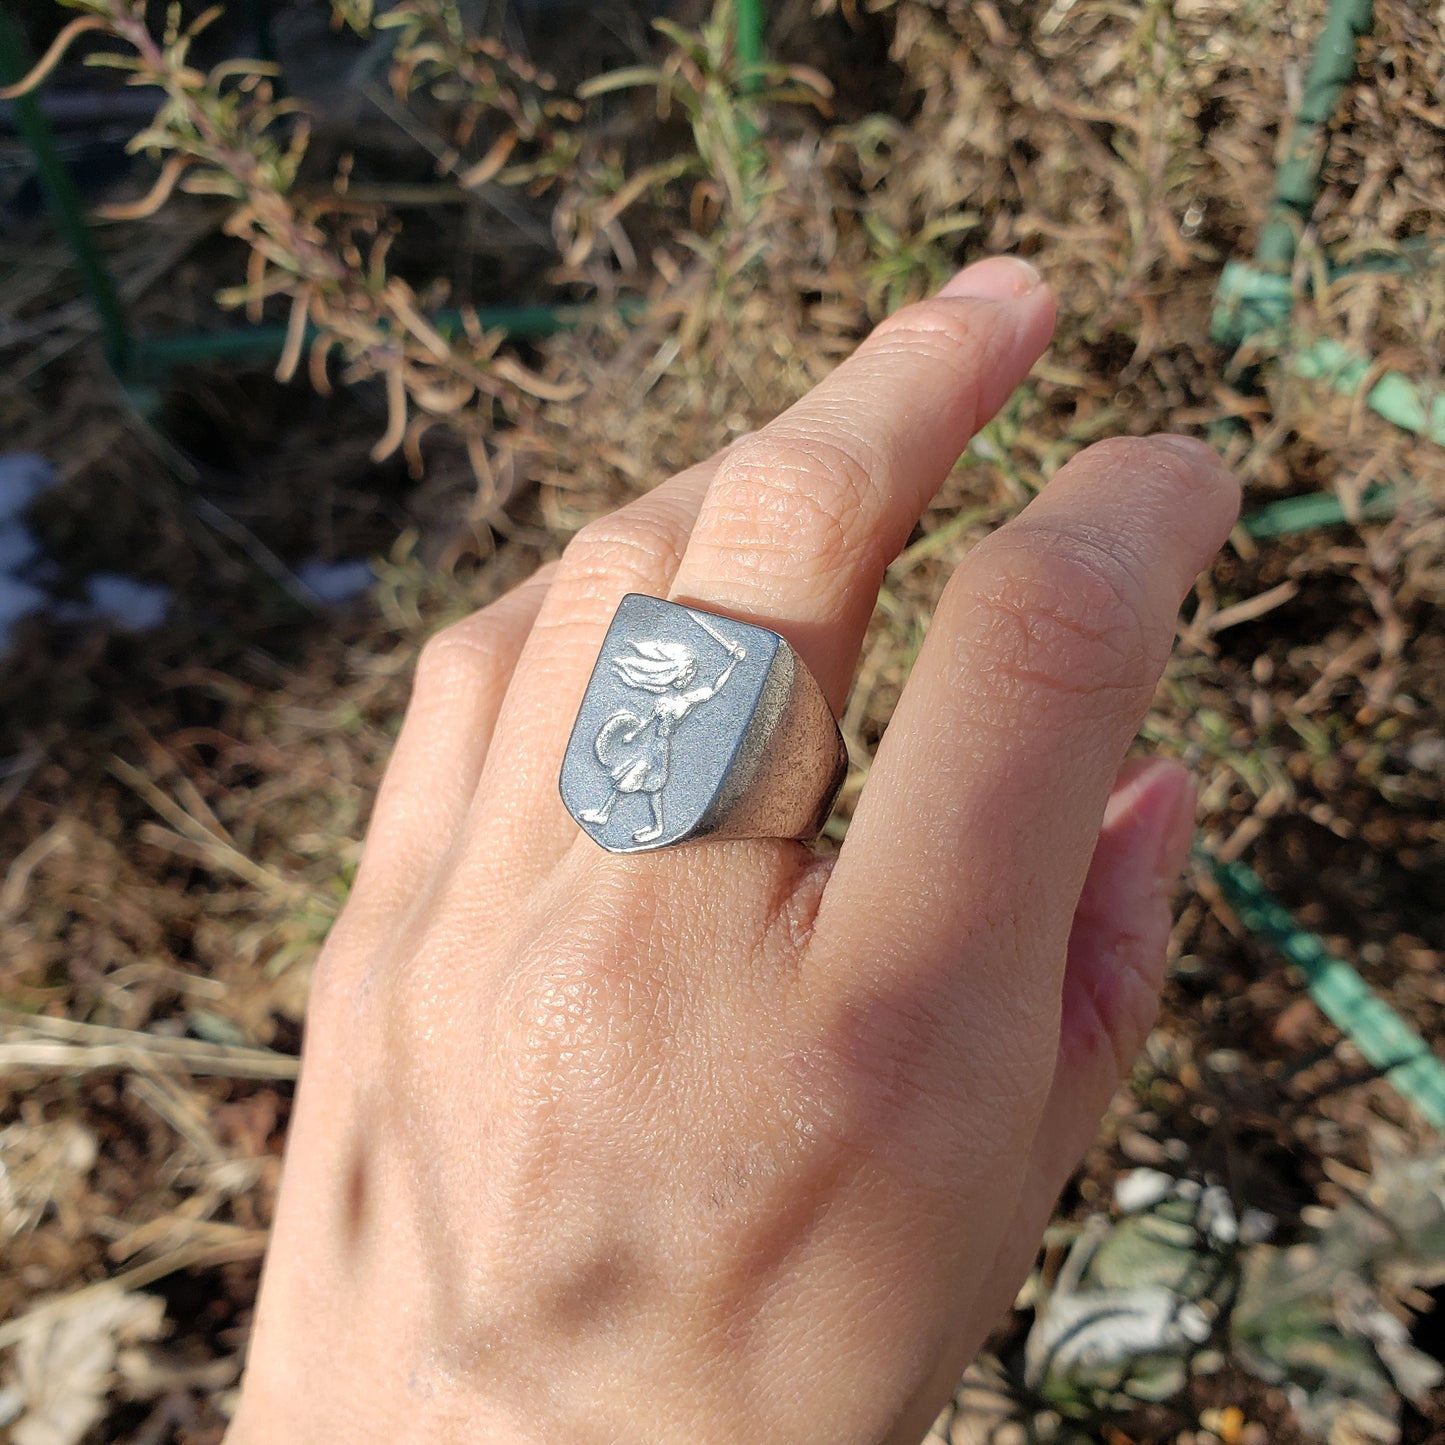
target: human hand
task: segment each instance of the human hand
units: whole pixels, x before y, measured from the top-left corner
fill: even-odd
[[[665,596],[782,632],[840,712],[884,570],[972,433],[1001,405],[1049,341],[1055,305],[1022,263],[992,259],[888,320],[818,388],[768,427],[579,533],[559,563],[427,645],[353,894],[313,981],[303,1075],[234,1445],[322,1441],[916,1442],[1022,1280],[1055,1200],[1153,1019],[1169,922],[1168,895],[1192,833],[1193,788],[1175,764],[1122,762],[1165,662],[1180,601],[1233,523],[1238,489],[1208,448],[1176,438],[1105,441],[1069,462],[1022,514],[973,550],[948,582],[837,859],[781,839],[713,842],[614,856],[581,835],[558,798],[557,773],[583,689],[613,610],[627,591]]]

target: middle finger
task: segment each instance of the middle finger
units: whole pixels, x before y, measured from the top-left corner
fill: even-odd
[[[719,464],[673,581],[670,597],[779,631],[812,669],[836,715],[841,709],[885,569],[974,432],[993,415],[1046,347],[1054,325],[1054,300],[1031,267],[1015,258],[995,257],[965,269],[930,300],[907,307],[881,324],[851,358],[772,424],[732,447]]]

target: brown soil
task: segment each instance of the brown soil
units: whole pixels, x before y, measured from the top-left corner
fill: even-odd
[[[41,1302],[115,1277],[164,1302],[164,1328],[128,1353],[90,1441],[218,1442],[239,1369],[279,1170],[310,967],[347,888],[422,637],[520,578],[582,524],[769,417],[826,371],[886,309],[936,283],[957,260],[1012,249],[1038,263],[1059,292],[1063,322],[1049,358],[938,496],[886,583],[845,722],[856,758],[871,755],[950,567],[1081,445],[1108,433],[1183,429],[1215,439],[1246,479],[1248,509],[1312,491],[1339,495],[1351,516],[1367,487],[1392,480],[1402,498],[1395,517],[1254,542],[1241,531],[1186,606],[1179,646],[1142,737],[1200,769],[1204,839],[1225,856],[1242,858],[1429,1040],[1445,1034],[1445,521],[1445,453],[1320,385],[1294,379],[1277,346],[1234,359],[1207,340],[1213,292],[1225,260],[1248,257],[1270,196],[1275,155],[1324,7],[1104,0],[777,7],[774,52],[829,74],[843,97],[831,122],[796,108],[775,116],[763,140],[777,187],[742,236],[704,227],[703,261],[682,236],[708,207],[683,189],[622,218],[640,262],[613,265],[603,287],[652,299],[640,323],[609,321],[521,349],[529,365],[586,383],[578,400],[537,403],[493,439],[503,505],[480,493],[461,449],[434,433],[423,478],[367,460],[384,412],[371,385],[322,399],[249,369],[178,371],[139,414],[103,370],[91,320],[42,221],[12,215],[0,231],[0,265],[17,278],[0,304],[0,436],[53,458],[65,480],[30,513],[73,587],[95,567],[168,582],[178,594],[168,627],[144,636],[34,620],[20,625],[0,683],[0,1044],[45,1044],[46,1061],[0,1073],[0,1333]],[[1144,1162],[1216,1180],[1300,1238],[1309,1208],[1341,1199],[1331,1160],[1368,1172],[1380,1139],[1423,1149],[1429,1130],[1309,1003],[1297,974],[1241,928],[1203,872],[1183,892],[1171,978],[1157,1035],[1060,1208],[1063,1222],[1105,1205],[1116,1174]],[[1299,276],[1419,237],[1445,242],[1445,51],[1423,7],[1385,0],[1329,142],[1325,186],[1300,252]],[[1334,338],[1438,389],[1445,369],[1445,268],[1420,263],[1402,273],[1347,273],[1301,297],[1294,345]],[[117,276],[134,278],[136,324],[156,331],[219,323],[209,295],[243,270],[202,204],[183,200],[149,223],[108,227],[102,236]],[[1300,1438],[1282,1394],[1230,1366],[1169,1403],[1098,1420],[1099,1439],[1210,1445],[1199,1412],[1236,1403],[1280,1445]],[[339,613],[298,605],[286,577],[305,558],[377,556],[374,594]],[[468,227],[439,221],[405,256],[471,286],[477,269],[454,264]],[[635,157],[667,151],[649,106],[604,111]],[[1405,1442],[1445,1439],[1445,1406],[1403,1411]],[[229,1052],[214,1076],[159,1050],[185,1040]],[[539,276],[538,254],[514,242],[499,272],[513,289]],[[1440,1326],[1417,1291],[1416,1341],[1439,1352]],[[932,245],[913,238],[954,212],[966,218]],[[994,1342],[1006,1361],[1022,1340],[1018,1318]],[[560,274],[569,295],[588,294],[587,266]],[[631,19],[622,50],[651,44]],[[395,154],[374,174],[398,185]],[[94,1061],[125,1037],[121,1062]],[[862,136],[874,112],[896,123]]]

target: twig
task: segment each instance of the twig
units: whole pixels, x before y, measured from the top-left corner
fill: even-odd
[[[0,1074],[25,1069],[70,1075],[116,1070],[183,1069],[191,1073],[219,1077],[284,1080],[298,1077],[299,1059],[263,1048],[217,1044],[190,1038],[173,1038],[142,1032],[0,1009]]]
[[[81,1308],[99,1295],[110,1292],[120,1293],[141,1288],[183,1269],[203,1269],[258,1258],[265,1252],[268,1236],[265,1230],[239,1232],[237,1238],[220,1244],[196,1243],[181,1246],[167,1254],[63,1296],[44,1302],[18,1317],[0,1325],[0,1350],[6,1349],[26,1336],[37,1324]]]

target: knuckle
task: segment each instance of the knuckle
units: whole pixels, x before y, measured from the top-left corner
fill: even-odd
[[[359,1037],[369,1035],[382,966],[374,951],[363,946],[349,908],[323,947],[312,969],[306,1004],[308,1047],[326,1047],[344,1040],[352,1048]]]
[[[957,369],[961,357],[971,359],[977,356],[992,314],[981,308],[961,306],[956,302],[934,298],[917,302],[903,308],[880,323],[871,334],[866,345],[870,351],[905,351],[911,356],[932,356]]]
[[[682,540],[677,529],[665,519],[646,510],[625,508],[589,522],[570,541],[563,552],[558,581],[570,587],[585,586],[592,580],[605,579],[614,583],[619,575],[632,574],[651,576],[663,568],[676,566],[680,560]]]
[[[1012,697],[1038,692],[1099,698],[1107,707],[1152,691],[1160,666],[1155,628],[1147,615],[1143,595],[1126,559],[1119,557],[1104,540],[1081,531],[1018,530],[1011,538],[1003,531],[982,547],[949,584],[944,603],[959,617],[960,662],[976,685],[980,669],[999,696]]]
[[[733,449],[721,464],[709,494],[705,544],[730,552],[732,564],[775,572],[779,556],[806,561],[810,573],[825,572],[853,561],[873,530],[870,523],[883,459],[865,438],[840,428],[828,438],[812,433],[761,434]]]
[[[490,683],[510,669],[514,650],[500,621],[483,611],[441,629],[424,643],[418,658],[415,682],[415,693],[433,693],[441,695]]]
[[[307,1008],[313,1027],[319,1027],[333,1017],[346,994],[347,980],[343,973],[343,966],[336,949],[323,947],[313,966],[307,998]]]

